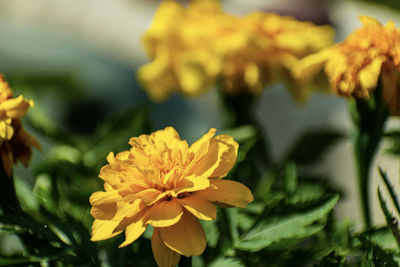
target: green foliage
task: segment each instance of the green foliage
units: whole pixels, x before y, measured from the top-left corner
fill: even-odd
[[[257,225],[251,230],[243,236],[241,238],[239,243],[236,247],[242,250],[253,251],[258,251],[274,243],[287,239],[301,239],[312,235],[321,230],[326,222],[326,216],[333,208],[338,200],[338,196],[334,196],[324,200],[322,203],[316,203],[313,205],[309,205],[308,209],[303,212],[294,212],[281,217],[272,218]]]

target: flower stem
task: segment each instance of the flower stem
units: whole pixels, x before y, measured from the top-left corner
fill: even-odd
[[[180,267],[191,267],[192,265],[192,258],[190,257],[181,256],[181,258],[178,265]]]
[[[371,228],[372,224],[371,212],[368,191],[369,193],[370,176],[371,166],[379,146],[380,141],[384,131],[384,125],[389,114],[386,106],[381,96],[380,88],[378,86],[369,100],[361,99],[357,99],[351,102],[350,110],[351,112],[354,125],[354,147],[356,167],[361,204],[364,224],[365,229]]]

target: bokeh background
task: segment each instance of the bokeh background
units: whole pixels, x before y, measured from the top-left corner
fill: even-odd
[[[135,69],[149,60],[141,44],[141,36],[148,27],[160,1],[151,0],[96,0],[37,0],[33,1],[15,0],[0,0],[0,72],[6,76],[16,94],[21,93],[35,101],[35,107],[29,111],[28,116],[40,118],[40,114],[47,114],[61,127],[78,134],[88,134],[95,130],[99,121],[116,113],[137,106],[149,106],[152,128],[157,129],[172,125],[181,133],[181,137],[191,142],[200,136],[211,127],[221,128],[221,115],[216,91],[212,90],[204,95],[194,98],[185,98],[176,94],[163,103],[152,103],[135,79]],[[352,127],[345,99],[317,93],[306,104],[296,104],[280,83],[263,90],[257,109],[257,115],[270,141],[274,158],[279,159],[306,129],[332,128],[342,130],[350,136]],[[286,15],[292,15],[301,20],[310,20],[318,24],[331,23],[336,29],[336,41],[342,41],[351,31],[360,26],[357,15],[370,15],[385,23],[390,19],[400,26],[400,13],[395,0],[388,5],[362,1],[280,0],[224,0],[223,5],[226,11],[240,15],[256,10],[271,11]],[[361,213],[356,185],[351,139],[347,138],[332,149],[315,171],[325,173],[334,179],[332,183],[345,193],[336,208],[336,214],[339,219],[349,218],[358,230],[361,225]],[[399,190],[399,161],[384,152],[386,146],[384,142],[376,162],[389,173],[395,187]],[[375,223],[382,226],[385,221],[375,194],[379,178],[375,170],[370,194]],[[39,133],[31,132],[43,145],[43,152],[34,152],[32,165],[49,155],[57,153],[50,142]],[[16,176],[30,176],[30,172],[20,166],[16,169]],[[400,124],[398,118],[391,118],[387,127],[398,128]],[[31,177],[32,185],[35,177]]]

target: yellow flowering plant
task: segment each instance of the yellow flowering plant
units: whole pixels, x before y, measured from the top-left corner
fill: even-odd
[[[128,84],[133,84],[132,76],[119,75],[120,67],[90,81],[83,69],[47,73],[46,62],[38,70],[19,72],[17,67],[5,70],[25,95],[34,95],[37,107],[24,119],[33,102],[13,93],[4,78],[0,76],[0,157],[2,165],[0,190],[0,266],[105,266],[114,267],[137,266],[186,267],[255,266],[397,266],[400,258],[400,229],[385,199],[392,200],[396,211],[400,213],[400,204],[388,175],[381,169],[381,175],[390,197],[379,189],[378,194],[387,227],[376,223],[380,215],[371,212],[369,194],[369,174],[381,138],[393,140],[390,152],[398,157],[400,153],[400,131],[384,133],[384,124],[389,115],[399,115],[398,82],[398,30],[391,21],[385,27],[371,17],[360,17],[363,25],[342,42],[332,46],[333,27],[298,20],[293,17],[258,11],[239,16],[226,12],[218,0],[161,1],[150,27],[143,35],[143,45],[152,61],[138,68],[137,77],[153,101],[163,101],[175,92],[194,97],[217,86],[221,102],[199,102],[206,105],[218,104],[207,113],[212,119],[194,116],[184,99],[172,99],[173,111],[145,99],[132,99]],[[365,229],[361,229],[355,208],[349,223],[338,218],[348,216],[341,205],[335,209],[341,195],[348,188],[338,188],[333,172],[317,166],[334,144],[350,136],[335,128],[314,129],[304,128],[298,138],[287,137],[297,130],[281,116],[288,106],[279,104],[274,117],[276,128],[264,135],[260,120],[265,118],[253,110],[264,87],[282,82],[295,101],[305,101],[314,90],[329,91],[349,99],[354,126],[355,162],[363,206]],[[38,154],[29,168],[18,168],[15,163],[29,164],[32,147],[39,149],[39,143],[22,128],[23,119],[42,136],[45,153]],[[296,13],[305,10],[323,14],[325,1],[302,1]],[[269,152],[269,133],[274,141],[288,141],[288,146],[273,142],[274,153]],[[113,90],[104,90],[98,81],[112,81]],[[0,36],[6,39],[14,33],[0,29]],[[2,58],[0,68],[8,68],[8,58]],[[142,100],[147,103],[139,106],[132,104]],[[321,10],[302,3],[311,2]],[[328,164],[337,164],[332,155]],[[285,133],[277,131],[283,124]]]
[[[95,220],[92,227],[92,241],[98,241],[110,238],[125,230],[125,240],[120,247],[129,245],[142,235],[148,225],[153,226],[153,234],[151,240],[153,255],[158,265],[163,267],[174,266],[178,263],[181,255],[188,257],[202,254],[206,246],[206,236],[198,219],[209,221],[216,219],[217,210],[215,205],[226,207],[245,207],[254,199],[249,189],[240,183],[234,181],[221,179],[226,176],[236,161],[238,145],[231,136],[225,135],[214,136],[216,130],[212,129],[189,147],[186,141],[181,140],[177,132],[171,126],[151,134],[130,138],[130,150],[121,152],[116,155],[110,153],[107,158],[108,164],[101,169],[99,177],[105,181],[104,187],[105,191],[94,192],[90,198],[92,206],[91,213]]]
[[[322,72],[326,75],[329,86],[334,93],[347,98],[351,100],[350,110],[355,126],[354,141],[358,180],[364,219],[365,228],[370,228],[372,224],[371,219],[369,194],[370,172],[371,166],[380,141],[384,133],[384,125],[389,114],[394,115],[400,115],[399,81],[400,61],[400,31],[391,20],[385,26],[372,17],[360,16],[362,27],[350,34],[343,42],[306,57],[299,62],[293,70],[295,76],[305,83],[311,83]]]
[[[21,124],[20,120],[26,113],[29,107],[33,106],[33,101],[24,99],[22,95],[16,98],[12,98],[12,92],[2,75],[0,73],[0,151],[3,167],[6,173],[9,177],[11,176],[13,164],[20,162],[27,167],[31,156],[31,146],[39,150],[40,150],[40,146],[36,139],[26,133]]]
[[[290,71],[296,62],[304,56],[328,46],[332,41],[333,31],[330,26],[317,26],[310,22],[301,22],[291,17],[278,15],[273,13],[255,12],[242,17],[234,16],[223,11],[218,1],[210,0],[193,1],[189,3],[187,8],[172,0],[168,0],[161,3],[154,17],[152,24],[143,37],[143,43],[152,61],[138,69],[137,76],[152,99],[158,101],[163,100],[173,92],[178,92],[188,95],[197,95],[216,85],[217,80],[224,91],[230,94],[236,94],[245,92],[254,93],[260,93],[264,86],[276,81],[283,80],[290,84],[291,91],[296,99],[303,100],[309,95],[307,88],[297,89],[293,83],[293,78]]]

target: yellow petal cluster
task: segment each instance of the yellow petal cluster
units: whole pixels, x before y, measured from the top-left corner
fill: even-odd
[[[393,115],[400,115],[400,89],[399,85],[400,57],[400,30],[396,28],[393,22],[389,21],[385,26],[373,18],[365,16],[359,16],[363,26],[348,36],[344,42],[338,44],[306,57],[296,66],[294,71],[296,76],[306,81],[310,81],[323,69],[328,77],[330,85],[333,91],[339,95],[347,97],[368,98],[371,92],[376,89],[379,79],[381,83],[383,97]]]
[[[0,154],[4,169],[8,176],[11,176],[13,163],[21,162],[25,167],[29,164],[31,153],[31,146],[39,150],[40,150],[40,146],[37,141],[24,130],[19,119],[26,114],[29,107],[33,106],[33,101],[24,99],[22,95],[16,98],[13,98],[11,89],[1,74],[0,75]]]
[[[328,26],[317,26],[309,22],[300,22],[291,17],[285,17],[270,13],[254,12],[242,17],[234,16],[223,11],[218,1],[214,0],[197,0],[190,2],[186,8],[172,0],[167,0],[162,2],[156,13],[151,26],[144,35],[143,39],[144,45],[152,61],[138,69],[138,77],[151,97],[155,100],[163,100],[173,92],[179,92],[190,96],[199,94],[209,89],[219,81],[225,91],[232,93],[243,91],[258,93],[267,84],[284,78],[291,80],[290,68],[301,58],[332,44],[333,29]],[[299,97],[304,93],[295,92]]]
[[[108,164],[101,169],[99,177],[104,180],[104,190],[93,193],[89,199],[92,206],[91,213],[95,219],[92,226],[92,241],[98,241],[110,238],[125,230],[125,240],[119,247],[127,246],[140,237],[149,224],[154,228],[151,243],[154,257],[158,265],[168,267],[177,265],[181,255],[188,257],[202,254],[206,246],[206,236],[198,219],[207,220],[215,220],[217,211],[215,205],[245,207],[254,199],[248,188],[239,182],[221,179],[226,176],[235,163],[237,155],[238,144],[228,135],[215,136],[216,129],[210,129],[208,133],[190,146],[186,141],[181,140],[177,132],[171,126],[151,134],[131,138],[129,142],[131,146],[130,150],[121,152],[116,155],[110,153],[107,158]]]

